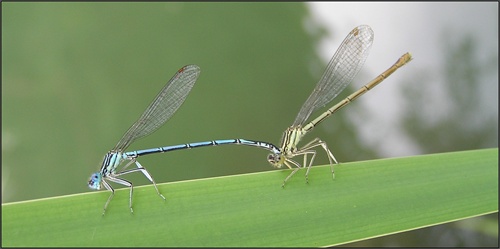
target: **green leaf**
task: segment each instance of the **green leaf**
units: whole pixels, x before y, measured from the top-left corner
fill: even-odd
[[[277,170],[266,172],[168,183],[157,185],[168,200],[163,201],[155,192],[151,185],[136,187],[134,193],[134,214],[130,213],[128,206],[128,189],[118,189],[104,217],[100,215],[110,192],[103,191],[14,203],[2,204],[2,246],[125,246],[129,247],[148,246],[209,246],[213,247],[234,246],[331,246],[406,231],[491,213],[498,212],[498,148],[346,163],[335,166],[336,178],[332,180],[329,166],[314,166],[309,175],[309,184],[305,183],[303,169],[290,179],[285,188],[281,188],[282,181],[291,170]]]

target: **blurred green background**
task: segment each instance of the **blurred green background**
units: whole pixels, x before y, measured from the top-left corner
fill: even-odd
[[[326,64],[317,53],[317,44],[328,32],[318,23],[303,24],[310,14],[305,3],[2,3],[2,202],[21,201],[90,191],[86,184],[91,173],[98,170],[102,156],[116,144],[123,134],[140,115],[157,93],[179,68],[187,64],[198,64],[203,72],[186,101],[170,121],[153,134],[132,144],[131,150],[217,139],[242,138],[266,141],[279,145],[282,132],[292,123],[301,106],[319,79]],[[449,64],[442,73],[445,80],[444,87],[449,90],[449,104],[457,108],[437,123],[426,122],[432,109],[420,108],[430,101],[423,85],[432,80],[423,70],[407,66],[400,70],[412,71],[411,77],[395,83],[404,85],[406,113],[400,118],[403,128],[426,153],[498,147],[498,108],[495,116],[478,112],[470,101],[480,101],[481,95],[471,100],[478,78],[485,74],[495,74],[498,82],[498,56],[477,62],[473,61],[475,45],[474,40],[466,37],[456,46],[440,45],[448,48],[443,59]],[[266,159],[267,151],[252,147],[236,146],[222,146],[151,155],[139,159],[159,183],[272,170]],[[344,162],[380,158],[375,149],[366,145],[346,113],[354,113],[366,123],[370,118],[355,102],[319,126],[306,140],[319,137],[326,141],[338,160]],[[400,240],[398,245],[415,246],[434,245],[435,238],[420,239],[421,234],[436,235],[435,227],[402,234],[368,241],[364,246],[393,245],[395,240]],[[473,228],[470,236],[483,236],[475,246],[497,244],[497,237]],[[126,176],[137,185],[148,184],[147,178],[140,174]],[[472,116],[482,124],[467,126],[467,119]],[[402,53],[385,48],[395,61]],[[462,226],[452,223],[439,231],[449,231]],[[365,83],[356,82],[340,98]],[[320,152],[316,164],[327,163],[326,157]],[[494,215],[486,219],[489,224],[499,216]],[[335,34],[340,41],[347,34]],[[457,238],[465,237],[459,232]]]

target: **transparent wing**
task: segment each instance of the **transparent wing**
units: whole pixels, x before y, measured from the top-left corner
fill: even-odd
[[[334,99],[349,84],[359,71],[364,63],[367,57],[373,41],[374,34],[371,28],[366,25],[361,25],[352,30],[343,41],[328,64],[326,69],[322,77],[311,94],[305,102],[294,121],[293,126],[299,125],[303,125],[311,114],[313,112],[319,108],[323,107]]]
[[[165,123],[176,111],[181,105],[194,85],[200,73],[200,68],[195,65],[187,65],[182,68],[175,74],[158,94],[139,119],[130,127],[117,144],[113,150],[121,151],[125,150],[131,143],[138,139],[146,136],[152,133]]]

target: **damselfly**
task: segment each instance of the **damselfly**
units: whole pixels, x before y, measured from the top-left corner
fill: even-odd
[[[374,35],[372,29],[368,26],[362,25],[353,29],[343,41],[328,64],[326,69],[322,77],[300,110],[293,124],[284,131],[281,141],[280,153],[272,153],[268,155],[268,160],[275,168],[280,168],[284,165],[293,170],[293,166],[297,167],[285,178],[282,187],[300,168],[307,167],[305,177],[307,183],[309,172],[316,155],[315,147],[321,146],[326,153],[331,167],[332,177],[334,177],[333,160],[337,165],[338,162],[331,152],[326,143],[318,138],[314,139],[300,148],[297,147],[302,138],[323,120],[351,102],[371,89],[381,82],[399,68],[411,60],[411,54],[407,53],[402,56],[395,64],[364,86],[308,123],[305,122],[313,112],[331,102],[352,80],[359,71],[366,59],[370,48],[372,44]],[[303,155],[303,163],[302,165],[291,158],[299,155]],[[309,163],[307,163],[307,155],[311,156]]]
[[[231,139],[208,141],[169,146],[126,152],[124,150],[136,140],[152,133],[165,123],[176,111],[184,101],[195,83],[200,73],[199,67],[195,65],[187,65],[180,69],[168,82],[140,117],[129,129],[122,137],[114,148],[105,155],[99,172],[92,174],[88,183],[88,187],[98,190],[103,187],[112,192],[105,204],[103,214],[114,195],[114,190],[109,182],[113,182],[124,186],[129,187],[129,203],[130,211],[133,212],[132,206],[133,184],[127,180],[120,177],[124,175],[135,172],[142,172],[154,186],[157,193],[161,198],[165,200],[165,198],[158,189],[150,173],[137,161],[137,157],[154,153],[160,153],[183,149],[230,144],[237,144],[260,147],[266,149],[275,153],[279,153],[279,149],[275,146],[269,143],[243,139]],[[135,164],[136,168],[131,169],[127,169],[131,164]]]

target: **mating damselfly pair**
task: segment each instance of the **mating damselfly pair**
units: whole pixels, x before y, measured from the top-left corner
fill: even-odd
[[[267,142],[245,139],[223,139],[203,142],[199,142],[126,152],[125,150],[135,141],[152,133],[170,119],[184,101],[200,75],[200,68],[195,65],[188,65],[181,68],[167,83],[137,121],[127,131],[112,150],[105,155],[99,172],[93,173],[88,183],[90,188],[98,190],[103,187],[109,190],[111,194],[105,204],[103,214],[114,195],[114,190],[109,182],[113,182],[124,186],[129,187],[129,208],[132,213],[133,184],[120,176],[135,172],[142,172],[153,185],[158,195],[165,200],[164,196],[160,193],[152,176],[138,161],[138,157],[154,153],[162,153],[176,150],[230,144],[253,146],[271,151],[266,160],[275,168],[281,168],[285,166],[293,170],[283,181],[282,186],[301,168],[308,168],[305,174],[306,182],[308,182],[308,175],[316,155],[315,147],[320,147],[326,152],[331,168],[332,177],[334,177],[333,164],[338,162],[324,141],[317,138],[298,148],[299,143],[305,135],[321,122],[331,115],[380,83],[399,68],[409,62],[412,58],[410,53],[403,54],[395,64],[353,93],[311,121],[306,123],[312,113],[332,101],[353,79],[359,71],[366,60],[373,41],[374,35],[370,26],[362,25],[353,29],[343,41],[328,64],[323,75],[311,94],[303,105],[291,126],[284,131],[279,147]],[[292,158],[303,155],[302,164]]]

